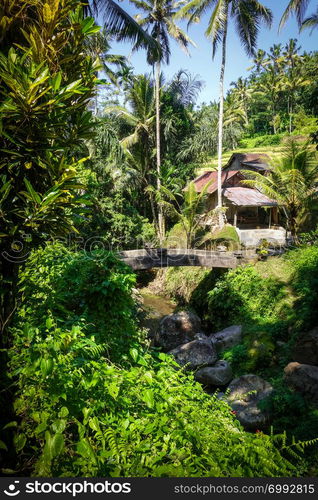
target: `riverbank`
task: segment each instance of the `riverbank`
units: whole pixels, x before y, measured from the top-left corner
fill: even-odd
[[[318,410],[312,403],[318,394],[318,379],[309,384],[303,380],[300,385],[294,376],[295,370],[294,362],[298,360],[296,347],[306,335],[314,339],[310,332],[318,325],[318,316],[315,304],[318,302],[317,276],[318,272],[318,247],[305,247],[292,250],[279,257],[271,257],[253,266],[248,266],[224,272],[207,269],[189,268],[167,269],[158,273],[157,277],[143,289],[143,293],[151,293],[152,306],[156,307],[157,300],[172,301],[177,310],[184,309],[193,311],[199,315],[202,321],[202,330],[207,336],[231,325],[242,324],[242,342],[226,350],[221,357],[230,364],[235,378],[251,374],[261,377],[270,383],[274,390],[266,404],[267,410],[271,412],[274,432],[286,432],[290,439],[311,440],[317,436],[318,422]],[[307,456],[312,470],[317,473],[318,456],[312,448]],[[314,377],[318,367],[304,368]],[[162,313],[153,314],[153,320],[158,324]],[[312,350],[318,350],[312,339]],[[290,369],[294,370],[291,376]]]

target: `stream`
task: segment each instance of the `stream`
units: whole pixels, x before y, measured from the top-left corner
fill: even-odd
[[[139,292],[142,298],[143,304],[143,310],[145,311],[145,315],[142,321],[142,325],[149,330],[149,336],[152,338],[158,328],[160,320],[165,316],[173,313],[176,308],[177,304],[171,299],[154,294],[149,292],[148,288],[140,288]]]

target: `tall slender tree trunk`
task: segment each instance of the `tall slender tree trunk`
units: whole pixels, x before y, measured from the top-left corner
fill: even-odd
[[[223,128],[224,106],[224,78],[226,59],[226,43],[227,39],[228,19],[226,19],[224,25],[225,25],[224,29],[222,45],[222,57],[220,79],[219,85],[220,89],[219,112],[219,119],[218,142],[218,172],[217,176],[218,194],[218,208],[221,209],[222,205],[222,160],[223,138]],[[220,210],[219,217],[219,224],[221,228],[224,224],[223,217]]]
[[[161,189],[161,149],[160,126],[160,70],[161,68],[160,61],[155,62],[155,93],[156,115],[156,155],[157,177],[157,191],[159,196]],[[163,207],[161,202],[159,200],[158,205],[158,227],[160,246],[162,246],[165,232],[164,225]]]
[[[290,96],[289,113],[289,132],[291,135],[292,131],[292,118],[293,108],[293,104],[292,93]]]

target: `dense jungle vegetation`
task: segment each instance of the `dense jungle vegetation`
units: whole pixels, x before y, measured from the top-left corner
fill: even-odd
[[[121,6],[110,0],[88,2],[77,0],[4,0],[0,7],[0,302],[1,364],[0,469],[2,475],[25,476],[243,476],[250,477],[303,476],[317,475],[318,409],[309,401],[285,386],[283,372],[299,334],[317,326],[318,262],[317,239],[317,119],[318,115],[317,52],[305,53],[301,48],[301,33],[287,43],[257,50],[257,34],[262,25],[271,26],[272,12],[255,0],[225,0],[176,4],[168,0],[131,1],[139,10],[138,18],[133,20]],[[171,356],[152,346],[141,321],[136,292],[139,277],[117,257],[116,250],[152,246],[194,246],[224,244],[237,249],[238,242],[234,229],[226,225],[215,233],[201,228],[197,221],[204,208],[206,192],[197,195],[191,183],[186,193],[183,188],[203,169],[221,167],[233,151],[273,153],[272,191],[283,208],[286,226],[294,238],[293,247],[283,256],[225,272],[203,269],[169,269],[161,278],[165,293],[176,299],[177,307],[186,307],[199,313],[208,332],[239,323],[243,325],[243,343],[225,352],[236,376],[251,372],[270,380],[276,391],[265,403],[273,414],[273,426],[263,431],[246,432],[225,400],[205,392],[189,371],[181,370]],[[209,83],[181,68],[170,81],[165,78],[164,69],[169,60],[172,38],[189,51],[193,41],[179,26],[180,20],[198,21],[205,7],[210,7],[211,18],[207,33],[213,54],[222,49],[220,101],[197,105],[201,88]],[[235,25],[237,40],[254,62],[246,78],[239,77],[223,95],[228,24]],[[112,41],[129,41],[133,50],[142,49],[149,64],[148,74],[137,74],[126,58],[112,53]],[[305,2],[285,2],[281,26],[294,11],[301,30],[315,27],[315,15],[305,14]],[[103,16],[103,28],[95,21]]]

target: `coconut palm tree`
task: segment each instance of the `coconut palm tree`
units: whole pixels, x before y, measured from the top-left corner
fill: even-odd
[[[281,210],[283,210],[287,218],[288,227],[294,240],[297,241],[297,234],[300,222],[310,215],[314,208],[317,208],[318,197],[317,193],[318,181],[318,165],[317,152],[313,150],[309,143],[301,144],[291,138],[287,144],[281,160],[275,165],[270,175],[265,176],[256,172],[246,171],[245,174],[248,178],[244,184],[257,188],[271,198],[277,201]]]
[[[249,69],[255,69],[256,73],[258,74],[262,73],[268,62],[266,51],[259,49],[256,53],[253,59],[253,61],[254,65]]]
[[[126,90],[126,101],[129,107],[119,106],[109,106],[105,108],[105,113],[112,113],[116,116],[121,118],[128,128],[130,132],[121,141],[121,146],[125,152],[127,161],[135,171],[135,178],[150,203],[154,224],[158,229],[158,218],[155,210],[152,169],[153,163],[153,151],[155,144],[155,96],[153,82],[147,75],[139,75],[134,78],[131,86]]]
[[[302,87],[309,85],[311,82],[303,76],[301,69],[303,57],[299,55],[301,47],[297,45],[297,39],[290,39],[286,45],[283,53],[287,67],[287,71],[284,78],[284,88],[288,89],[288,103],[289,125],[289,132],[291,134],[293,125],[292,121],[293,121],[294,104],[296,91]]]
[[[110,45],[110,36],[105,28],[94,34],[87,39],[85,43],[85,52],[96,60],[100,68],[104,73],[106,77],[105,80],[110,82],[118,87],[117,74],[117,70],[125,71],[124,70],[127,64],[127,60],[125,56],[110,53],[111,46]],[[98,88],[96,88],[94,108],[94,115],[97,116],[98,98]]]
[[[233,86],[232,94],[236,103],[242,105],[244,111],[246,124],[248,124],[248,103],[251,99],[253,95],[254,88],[250,86],[248,80],[240,76],[236,82],[231,82],[231,86]]]
[[[161,53],[158,57],[152,50],[148,51],[148,61],[153,67],[155,75],[155,90],[156,112],[156,155],[157,177],[157,189],[159,194],[161,187],[161,159],[160,136],[160,83],[161,63],[169,63],[170,53],[170,38],[174,39],[185,52],[190,43],[193,43],[186,33],[177,26],[175,22],[175,17],[181,5],[185,3],[184,0],[179,1],[165,0],[130,0],[138,9],[144,13],[144,18],[139,13],[136,17],[138,24],[149,31],[153,39],[157,41],[161,48]],[[162,203],[158,203],[158,217],[159,239],[162,243],[164,236],[165,228]]]
[[[256,0],[191,0],[187,5],[180,9],[177,17],[182,17],[190,14],[189,23],[193,22],[197,22],[200,18],[208,9],[212,9],[212,13],[210,17],[207,29],[205,33],[212,43],[212,52],[214,57],[218,47],[221,43],[222,49],[222,58],[219,85],[220,87],[218,137],[218,207],[222,208],[222,158],[223,136],[224,91],[224,77],[226,60],[227,37],[230,18],[233,20],[237,35],[246,52],[249,56],[253,56],[255,52],[257,37],[261,22],[271,27],[272,15],[271,11]],[[223,218],[220,210],[220,225],[223,225]]]

